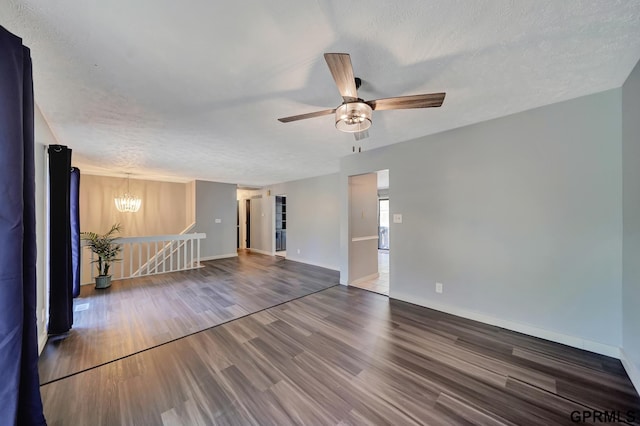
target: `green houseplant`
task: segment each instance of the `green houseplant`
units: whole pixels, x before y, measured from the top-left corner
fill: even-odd
[[[81,237],[87,244],[91,251],[97,255],[97,259],[92,262],[97,263],[98,275],[95,279],[95,289],[102,289],[110,287],[111,283],[111,275],[109,275],[109,271],[111,263],[122,260],[117,258],[122,249],[121,245],[114,242],[118,238],[116,235],[121,229],[120,223],[115,223],[108,232],[102,235],[92,232],[82,232]]]

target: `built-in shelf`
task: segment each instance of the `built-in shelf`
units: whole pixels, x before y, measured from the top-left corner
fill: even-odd
[[[276,251],[282,251],[286,250],[286,228],[287,230],[286,221],[286,197],[282,196],[276,196],[276,204],[275,225],[275,229]]]

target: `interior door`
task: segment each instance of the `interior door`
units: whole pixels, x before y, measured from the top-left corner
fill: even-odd
[[[250,248],[251,247],[250,242],[250,223],[251,202],[248,198],[245,205],[246,219],[245,223],[246,229],[246,234],[245,236],[246,248]]]

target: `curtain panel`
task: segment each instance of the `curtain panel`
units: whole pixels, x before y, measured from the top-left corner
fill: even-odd
[[[29,49],[22,45],[22,40],[0,26],[0,196],[3,201],[0,205],[0,373],[0,423],[10,425],[45,425],[39,386],[37,340],[36,303],[35,167],[34,160],[34,111],[31,61]]]
[[[79,200],[80,176],[80,170],[76,167],[72,167],[70,179],[70,220],[71,242],[72,270],[72,296],[75,298],[80,295],[81,277],[81,246],[80,223]]]
[[[50,298],[48,334],[53,335],[67,333],[73,326],[73,271],[71,225],[71,162],[72,150],[62,145],[50,145],[48,149],[49,159],[49,272]]]

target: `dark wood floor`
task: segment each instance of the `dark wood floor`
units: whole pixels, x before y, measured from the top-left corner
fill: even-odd
[[[89,304],[88,309],[74,313],[74,326],[68,335],[49,340],[40,357],[39,364],[40,380],[43,384],[185,336],[225,322],[338,284],[340,273],[322,268],[263,255],[251,254],[243,250],[239,257],[203,262],[204,267],[196,270],[117,281],[107,290],[96,290],[91,286],[82,286],[80,297],[74,300],[74,307]]]
[[[359,289],[337,286],[270,308],[40,387],[49,425],[151,425],[246,424],[269,425],[304,424],[383,424],[400,425],[507,424],[530,425],[573,424],[570,413],[596,410],[619,413],[621,421],[631,410],[640,425],[640,400],[618,360],[538,339],[398,301]],[[288,262],[263,269],[277,287],[298,273],[288,269],[301,267],[297,263]],[[216,269],[233,275],[234,269],[227,266]],[[163,315],[178,315],[167,307]]]

